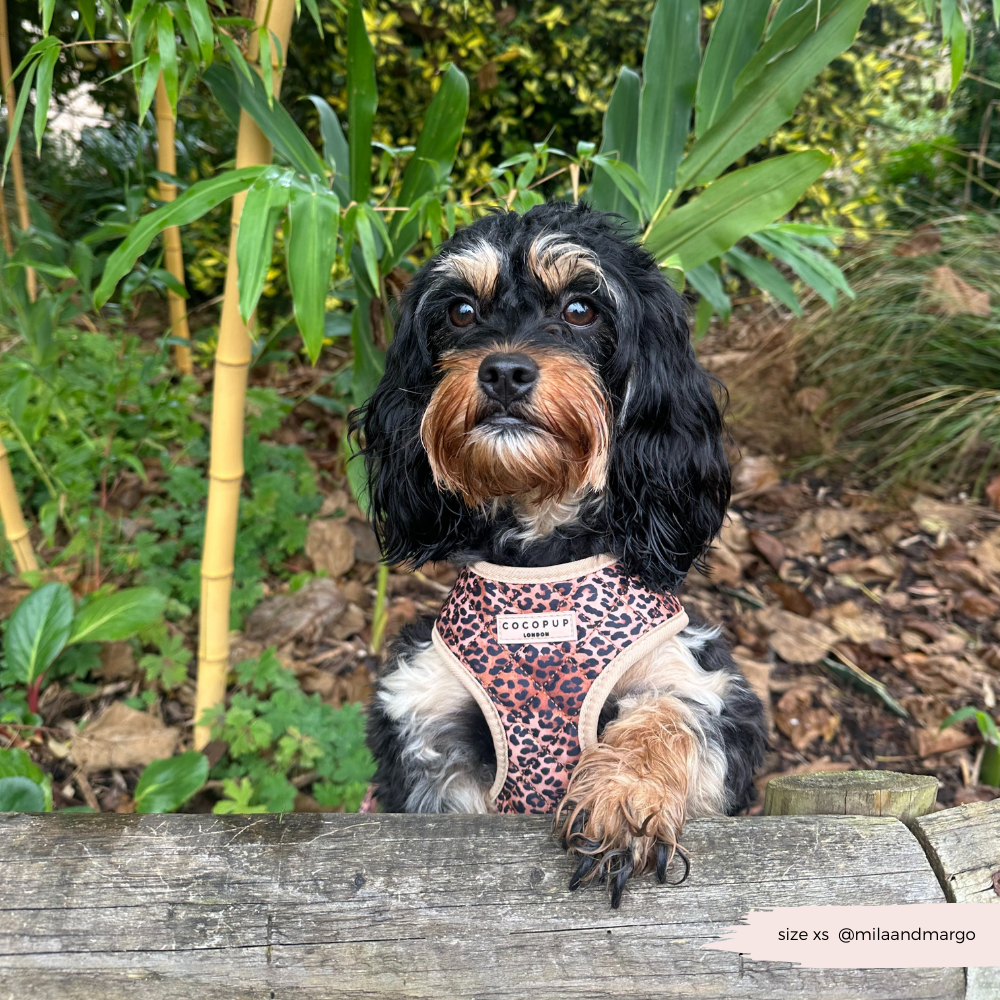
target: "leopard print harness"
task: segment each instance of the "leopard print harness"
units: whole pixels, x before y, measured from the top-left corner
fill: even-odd
[[[625,572],[611,554],[546,568],[512,568],[481,562],[462,570],[435,623],[432,641],[448,665],[477,702],[489,725],[496,753],[497,773],[489,795],[499,813],[552,813],[565,793],[573,767],[583,750],[597,742],[598,721],[602,707],[615,684],[638,658],[684,629],[688,619],[676,597],[653,592]]]

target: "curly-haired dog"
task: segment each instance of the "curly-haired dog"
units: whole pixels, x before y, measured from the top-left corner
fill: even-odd
[[[464,567],[440,615],[408,627],[394,644],[370,710],[369,741],[378,762],[373,791],[386,812],[555,812],[557,831],[568,850],[582,856],[570,886],[595,876],[609,882],[615,907],[630,876],[654,869],[663,881],[686,817],[742,811],[753,799],[752,777],[766,746],[762,709],[714,629],[690,623],[673,593],[722,525],[731,488],[711,381],[692,355],[683,302],[662,277],[653,259],[609,217],[581,206],[549,205],[524,214],[494,214],[457,233],[406,287],[383,379],[357,421],[363,429],[373,522],[388,561],[446,560]]]

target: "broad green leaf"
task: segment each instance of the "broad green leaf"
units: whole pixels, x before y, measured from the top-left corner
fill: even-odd
[[[962,721],[975,717],[980,710],[973,706],[966,706],[951,714],[942,721],[938,730],[942,730]]]
[[[7,665],[24,684],[31,684],[44,673],[66,645],[70,632],[73,615],[73,597],[68,587],[61,583],[50,583],[44,585],[24,598],[11,615],[6,635],[5,654]]]
[[[723,6],[713,25],[700,70],[696,100],[696,137],[700,137],[713,123],[732,101],[734,81],[756,50],[761,39],[771,0],[724,0]]]
[[[310,191],[297,187],[291,191],[287,253],[288,278],[293,300],[296,321],[311,360],[315,363],[322,348],[327,295],[336,254],[340,206],[338,197],[332,191],[316,189]]]
[[[700,0],[658,0],[652,14],[643,60],[643,82],[640,94],[637,151],[638,172],[649,189],[653,206],[658,205],[675,185],[676,171],[688,137],[700,63],[699,19],[700,15]]]
[[[637,194],[637,188],[630,181],[625,172],[630,169],[624,162],[612,160],[599,154],[591,159],[596,169],[595,180],[601,179],[610,181],[613,188],[627,210],[618,212],[634,222],[643,217],[642,205]],[[601,209],[609,211],[616,209]]]
[[[369,319],[370,299],[363,295],[359,295],[357,304],[352,313],[352,325],[351,334],[354,356],[352,388],[352,396],[355,406],[362,406],[373,393],[384,372],[384,354],[375,347],[372,338]]]
[[[961,16],[959,10],[957,0],[941,0],[941,19],[942,33],[943,37],[948,38],[951,36],[953,29],[953,22],[956,15]]]
[[[21,89],[15,109],[13,121],[10,122],[8,108],[8,130],[2,174],[0,174],[0,186],[5,179],[7,168],[15,147],[28,98],[31,92],[32,84],[38,61],[36,60],[27,67],[20,85]]]
[[[325,99],[315,94],[306,95],[317,109],[325,159],[327,163],[335,173],[333,185],[334,189],[343,203],[350,201],[349,178],[350,163],[349,154],[349,147],[337,115]]]
[[[357,211],[354,221],[354,231],[357,242],[360,247],[367,277],[373,290],[378,294],[379,284],[378,252],[375,243],[375,238],[370,219],[365,213]]]
[[[711,263],[707,262],[685,272],[686,279],[690,284],[712,307],[713,311],[717,313],[724,322],[730,318],[732,310],[732,304],[724,289],[720,275]]]
[[[80,0],[78,5],[82,21],[90,37],[95,39],[96,19],[96,0]]]
[[[209,766],[208,760],[201,752],[189,751],[170,758],[152,761],[143,771],[135,788],[134,799],[137,813],[166,813],[175,811],[203,787],[208,778]]]
[[[59,46],[54,46],[47,49],[38,62],[36,85],[34,117],[34,132],[36,140],[36,155],[40,156],[42,139],[46,127],[53,80],[53,72],[60,53]]]
[[[49,32],[55,4],[55,0],[40,0],[40,7],[42,15],[43,26],[43,35],[47,36]]]
[[[789,265],[799,278],[816,291],[832,306],[836,305],[838,291],[854,299],[854,293],[839,268],[826,258],[812,250],[793,235],[775,228],[768,227],[760,232],[750,234],[752,239],[763,249]]]
[[[214,48],[214,31],[211,17],[206,0],[187,0],[187,8],[198,42],[201,60],[206,66],[212,63]]]
[[[732,102],[709,129],[697,140],[677,169],[677,188],[684,189],[711,181],[730,165],[791,117],[805,88],[826,65],[848,48],[853,41],[869,0],[824,0],[819,31],[813,30],[797,45],[761,70],[760,74],[737,93]],[[815,1],[792,16],[779,31],[784,32],[796,19],[814,17],[816,9]]]
[[[950,44],[951,85],[950,92],[954,93],[961,79],[967,57],[968,41],[967,30],[961,10],[956,10],[952,19],[951,30],[949,34]]]
[[[666,215],[650,227],[644,238],[645,247],[658,261],[676,253],[685,272],[724,253],[740,239],[781,217],[795,205],[804,193],[829,167],[832,157],[814,150],[776,157],[727,174],[680,208]]]
[[[138,98],[139,123],[144,122],[154,98],[158,80],[160,75],[160,55],[158,51],[154,51],[150,55],[144,68]]]
[[[171,0],[170,6],[177,28],[181,35],[183,42],[192,58],[185,61],[187,65],[185,71],[186,75],[194,65],[200,50],[199,42],[186,6],[176,0]],[[183,93],[183,88],[179,85],[179,95]]]
[[[427,109],[415,150],[406,168],[397,202],[401,206],[408,206],[425,194],[437,190],[439,184],[451,171],[465,124],[469,103],[469,87],[467,77],[452,63],[443,74],[439,88]],[[401,218],[393,218],[390,231],[393,248],[391,262],[387,270],[409,250],[419,237],[419,223],[415,220],[403,225],[401,219],[403,213],[393,213]]]
[[[161,619],[166,602],[164,595],[154,587],[145,586],[125,589],[112,594],[97,598],[80,610],[74,621],[68,644],[83,642],[113,642],[130,638]]]
[[[13,776],[0,778],[0,813],[9,812],[45,812],[45,797],[42,787],[27,777]]]
[[[771,37],[791,15],[804,6],[809,0],[779,0],[775,13],[768,26],[767,33],[767,38]]]
[[[348,132],[350,156],[350,193],[352,200],[360,202],[367,200],[371,184],[371,147],[372,125],[378,99],[373,50],[365,29],[362,8],[362,0],[351,0],[348,17],[347,62],[347,92]]]
[[[738,246],[733,246],[722,258],[752,283],[772,296],[787,307],[798,317],[804,313],[792,285],[772,264],[762,258],[753,256]]]
[[[280,214],[289,201],[292,176],[289,171],[272,166],[250,187],[241,213],[237,241],[238,280],[240,313],[244,323],[249,323],[263,289],[272,258],[274,231]]]
[[[25,750],[18,748],[0,749],[0,778],[15,776],[27,777],[37,784],[42,784],[46,777],[44,771],[33,761]]]
[[[279,102],[269,105],[264,84],[259,75],[252,72],[250,80],[218,64],[213,64],[202,76],[222,105],[235,99],[243,110],[251,116],[279,155],[304,175],[326,176],[328,169],[307,138]]]
[[[151,0],[135,0],[127,16],[128,28],[128,36],[131,41],[133,39],[133,35],[139,22],[149,6]],[[142,46],[136,47],[141,50]]]
[[[189,224],[223,201],[250,186],[267,167],[263,165],[255,165],[225,172],[195,183],[175,200],[142,217],[135,223],[126,239],[108,258],[100,284],[94,294],[95,308],[100,308],[110,297],[118,283],[132,268],[136,260],[149,246],[155,236],[168,226]]]
[[[163,75],[165,89],[172,110],[176,115],[176,110],[178,91],[178,71],[175,33],[173,16],[168,6],[160,5],[157,15],[157,41],[160,58],[160,68]]]
[[[619,161],[635,168],[637,164],[637,147],[640,81],[639,74],[626,67],[622,66],[604,116],[603,133],[599,154],[611,157],[617,155]],[[601,169],[594,177],[584,199],[587,203],[600,210],[618,213],[637,225],[640,220],[640,213],[633,197],[621,189],[614,176],[609,176],[606,169]]]

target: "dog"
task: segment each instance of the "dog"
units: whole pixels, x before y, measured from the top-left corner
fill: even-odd
[[[369,710],[368,741],[378,765],[372,787],[381,810],[391,812],[554,812],[557,837],[578,863],[570,888],[593,879],[607,884],[616,909],[629,877],[653,870],[664,883],[686,818],[743,811],[754,801],[753,773],[762,764],[766,741],[762,705],[737,668],[716,628],[689,621],[675,595],[691,565],[703,555],[726,517],[730,479],[714,382],[697,363],[690,342],[685,303],[619,218],[580,206],[550,203],[524,213],[494,213],[457,232],[405,287],[381,382],[352,422],[362,436],[370,515],[386,561],[413,565],[445,559],[463,568],[441,614],[406,626],[391,647]]]

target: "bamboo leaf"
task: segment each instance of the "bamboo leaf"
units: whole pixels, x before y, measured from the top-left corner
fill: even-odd
[[[677,188],[682,189],[710,182],[727,167],[791,117],[804,89],[826,65],[848,48],[853,41],[869,0],[823,0],[822,19],[819,30],[813,30],[795,47],[761,69],[759,75],[738,92],[730,105],[692,147],[677,170]],[[793,15],[776,35],[799,26],[797,19],[815,17],[816,0]]]
[[[631,69],[623,67],[620,71],[604,117],[603,132],[599,155],[611,157],[616,153],[619,161],[635,168],[637,164],[637,144],[639,111],[640,76]],[[640,220],[641,213],[634,195],[622,190],[615,176],[609,176],[606,168],[602,168],[595,176],[585,196],[587,203],[600,210],[619,213],[637,225]]]
[[[157,41],[160,58],[160,69],[163,75],[165,87],[172,111],[176,114],[176,109],[178,90],[178,73],[176,44],[173,15],[168,6],[164,4],[160,6],[157,15]]]
[[[373,290],[377,294],[379,286],[378,252],[375,245],[375,239],[370,220],[364,212],[358,210],[354,222],[354,233],[360,247],[367,277]]]
[[[248,81],[252,82],[252,72],[241,51],[231,37],[224,32],[220,31],[218,37],[220,44],[228,59],[230,64],[234,69],[239,71]]]
[[[5,179],[8,165],[16,144],[25,109],[30,92],[33,79],[38,63],[37,59],[27,67],[21,85],[21,89],[15,109],[12,123],[8,117],[9,125],[2,172],[0,176],[0,186]]]
[[[424,195],[435,190],[451,171],[465,124],[469,105],[469,87],[467,78],[456,66],[450,65],[443,74],[439,88],[427,109],[415,150],[406,168],[397,202],[401,206],[407,206]],[[412,246],[419,237],[419,221],[413,220],[403,223],[401,213],[395,213],[400,217],[393,219],[390,228],[393,249],[386,270],[390,269]]]
[[[316,0],[305,0],[306,7],[313,19],[321,38],[324,38],[324,29],[317,5]]]
[[[54,69],[60,53],[60,46],[52,46],[46,50],[39,60],[36,78],[36,87],[34,117],[34,132],[36,140],[36,155],[40,156],[42,139],[46,126],[52,87]]]
[[[640,94],[637,146],[638,173],[642,176],[650,192],[653,205],[658,205],[674,186],[677,169],[688,136],[700,65],[699,21],[700,15],[700,0],[658,0],[652,14],[643,61],[643,82]]]
[[[91,39],[95,38],[96,22],[96,0],[80,0],[79,8],[81,19]]]
[[[22,683],[30,685],[46,671],[65,646],[70,633],[73,614],[73,598],[68,586],[61,583],[48,583],[37,589],[22,600],[10,617],[5,640],[5,654],[7,665]]]
[[[237,241],[238,284],[240,313],[244,323],[248,323],[255,310],[264,286],[272,258],[274,231],[280,214],[289,201],[291,174],[287,171],[272,166],[262,174],[249,190],[241,213]]]
[[[707,262],[685,272],[686,279],[702,298],[708,301],[714,311],[725,323],[730,318],[732,310],[732,303],[725,291],[719,273],[711,263]]]
[[[361,0],[351,0],[348,17],[347,82],[348,132],[350,157],[349,187],[352,200],[360,202],[368,199],[371,183],[371,147],[372,125],[377,103],[377,91],[373,48],[365,30]]]
[[[168,226],[189,224],[223,201],[253,184],[266,167],[262,165],[255,165],[225,172],[198,182],[189,188],[175,200],[142,217],[135,223],[126,239],[108,258],[101,281],[94,295],[95,308],[99,308],[107,302],[118,283],[132,268],[136,260],[149,246],[155,236]]]
[[[212,63],[214,48],[214,31],[211,17],[206,0],[187,0],[187,7],[193,28],[198,41],[201,60],[206,66]]]
[[[956,10],[952,19],[950,35],[950,48],[951,84],[950,93],[954,94],[962,77],[967,55],[968,43],[967,29],[961,10]]]
[[[125,589],[93,600],[78,613],[74,621],[67,645],[82,642],[103,642],[122,641],[161,620],[166,601],[164,595],[154,587],[145,586]]]
[[[55,0],[41,0],[40,5],[42,16],[42,23],[43,36],[48,36],[54,11]]]
[[[154,51],[149,56],[143,72],[138,98],[139,122],[144,122],[155,95],[156,88],[160,73],[160,55],[158,51]]]
[[[724,253],[740,239],[781,217],[795,205],[809,186],[821,176],[830,165],[831,156],[813,150],[773,158],[730,173],[711,184],[705,191],[651,226],[643,238],[646,248],[659,261],[675,253],[686,272]]]
[[[133,33],[151,1],[152,0],[135,0],[127,16],[128,28],[128,38],[132,39]]]
[[[957,14],[959,16],[957,0],[941,0],[941,15],[942,35],[946,38],[950,38],[953,30],[953,21]],[[933,16],[932,10],[931,16]]]
[[[336,254],[340,206],[338,197],[331,191],[315,188],[310,191],[296,186],[291,192],[287,257],[289,285],[291,289],[296,320],[310,359],[315,363],[322,349],[326,298]]]
[[[350,167],[349,148],[338,117],[328,102],[318,95],[311,94],[306,96],[318,110],[321,137],[323,142],[324,158],[335,174],[333,185],[342,202],[350,201],[349,180],[349,171]]]
[[[771,264],[762,258],[753,256],[738,246],[734,246],[723,255],[723,259],[751,282],[786,306],[797,316],[802,316],[803,311],[791,283]]]
[[[266,100],[269,108],[274,108],[274,84],[270,34],[265,26],[261,25],[257,30],[259,49],[259,61]]]
[[[715,21],[700,70],[696,100],[696,137],[700,137],[713,123],[733,100],[733,82],[756,50],[761,39],[771,0],[725,0],[721,11]]]

